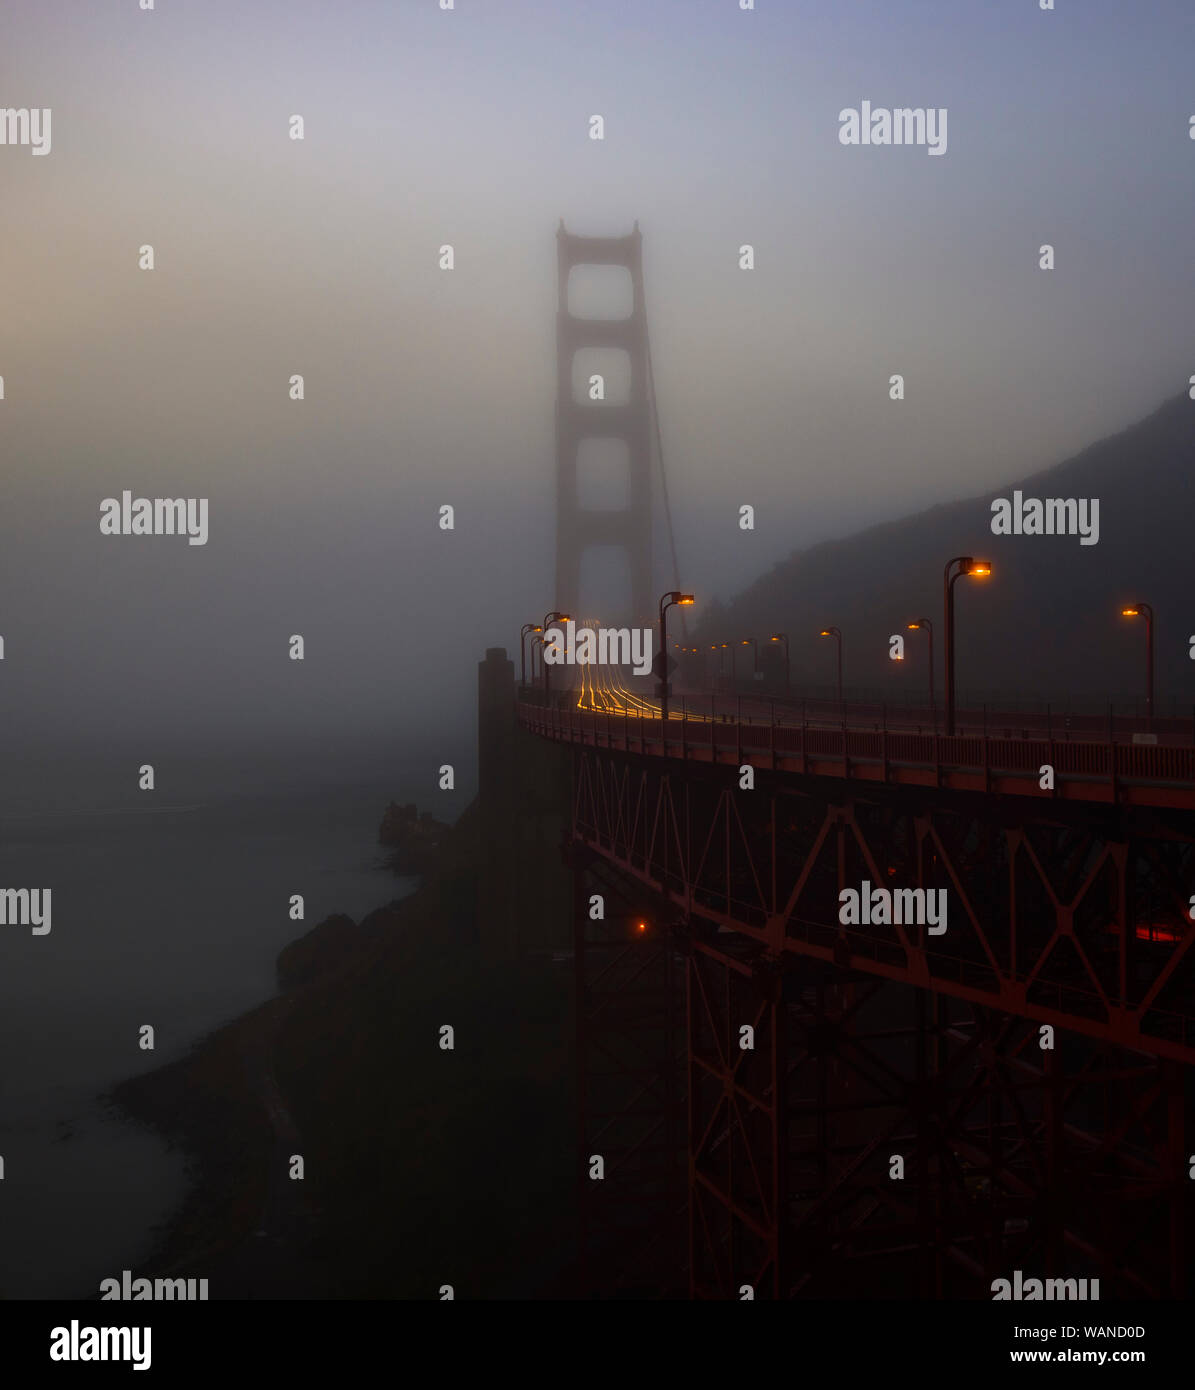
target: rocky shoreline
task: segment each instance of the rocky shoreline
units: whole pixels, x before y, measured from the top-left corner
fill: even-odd
[[[158,1133],[172,1150],[182,1150],[187,1159],[188,1194],[158,1233],[158,1243],[140,1273],[166,1274],[184,1265],[198,1277],[210,1273],[219,1280],[220,1268],[250,1235],[268,1191],[268,1162],[276,1137],[254,1082],[248,1059],[275,1051],[282,1003],[297,994],[328,988],[346,967],[378,946],[388,932],[400,931],[407,920],[413,927],[421,917],[418,886],[410,898],[393,900],[356,922],[345,914],[331,914],[281,950],[275,963],[281,994],[200,1039],[186,1057],[116,1085],[105,1099],[114,1107]],[[385,867],[402,876],[429,875],[453,828],[392,801],[383,816],[377,841],[394,851]]]
[[[572,1202],[571,1117],[571,992],[559,969],[540,959],[461,972],[477,941],[477,879],[482,856],[475,805],[451,828],[392,806],[382,822],[407,873],[417,858],[422,872],[416,891],[355,921],[341,913],[326,918],[279,952],[278,971],[282,994],[203,1038],[186,1058],[117,1085],[109,1099],[187,1154],[191,1189],[161,1232],[157,1247],[136,1275],[209,1277],[212,1298],[291,1297],[435,1297],[448,1265],[497,1290],[511,1283],[501,1250],[522,1239],[542,1266],[554,1266],[562,1216]],[[494,1131],[499,1132],[512,1104],[525,1117],[529,1143],[542,1128],[550,1138],[531,1164],[509,1158],[481,1169],[495,1181],[491,1203],[462,1209],[455,1190]],[[457,1049],[447,1054],[436,1045],[442,1023],[458,1023]],[[283,1173],[292,1149],[305,1158],[304,1182],[289,1182]],[[543,1230],[530,1229],[523,1203],[543,1212]],[[277,1110],[286,1111],[286,1143],[280,1135]]]

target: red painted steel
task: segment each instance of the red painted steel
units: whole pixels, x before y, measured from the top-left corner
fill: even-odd
[[[1195,810],[1195,747],[995,737],[980,735],[947,736],[861,728],[720,720],[670,719],[666,735],[661,720],[567,708],[558,710],[520,703],[519,720],[530,732],[562,742],[684,761],[741,765],[809,776],[1038,798],[1086,801]],[[1041,767],[1054,768],[1054,787],[1042,787]]]
[[[1187,1096],[1195,1060],[1195,778],[1195,748],[975,736],[694,719],[662,721],[521,704],[518,718],[529,731],[573,746],[572,848],[579,873],[615,875],[625,901],[651,903],[654,923],[667,922],[686,969],[689,1290],[696,1297],[990,1296],[991,1281],[1020,1268],[1028,1278],[1101,1278],[1103,1296],[1185,1296],[1192,1225]],[[838,895],[865,882],[895,890],[947,890],[948,932],[932,937],[924,925],[842,925]],[[631,989],[625,1015],[649,1030],[676,1007]],[[1055,766],[1055,791],[1039,789],[1038,760]],[[754,788],[740,787],[741,767],[754,769]],[[643,1094],[630,1088],[625,1123]],[[633,939],[615,957],[635,961]]]

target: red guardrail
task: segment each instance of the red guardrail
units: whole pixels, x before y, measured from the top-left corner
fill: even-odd
[[[1191,809],[1195,810],[1195,747],[1015,738],[970,733],[953,736],[897,731],[774,722],[672,717],[665,738],[661,718],[631,716],[624,712],[553,708],[524,703],[518,706],[519,721],[534,732],[601,747],[685,757],[690,749],[707,749],[757,757],[762,753],[791,760],[876,764],[970,773],[991,777],[1014,774],[1035,778],[1043,764],[1054,767],[1055,781],[1072,777],[1113,786],[1162,784],[1191,792]]]

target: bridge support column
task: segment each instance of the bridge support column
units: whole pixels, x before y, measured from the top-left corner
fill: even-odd
[[[684,1293],[683,1024],[680,989],[683,963],[671,925],[675,915],[583,846],[575,843],[569,850],[572,870],[577,1034],[577,1117],[580,1239],[586,1292],[593,1297],[676,1297]]]

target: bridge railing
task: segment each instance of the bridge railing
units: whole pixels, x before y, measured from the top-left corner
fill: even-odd
[[[1131,742],[1134,734],[1150,730],[1160,739],[1195,744],[1195,704],[1182,710],[1174,699],[1150,721],[1139,704],[1122,700],[1105,702],[1068,699],[1032,703],[1022,698],[1008,697],[1001,699],[960,699],[957,719],[999,736],[1012,737],[1038,732],[1062,741],[1075,738]],[[875,693],[849,694],[843,702],[828,693],[785,694],[772,690],[765,693],[748,689],[677,687],[674,702],[678,708],[683,700],[693,712],[708,712],[712,699],[721,711],[773,705],[782,721],[842,723],[844,710],[849,723],[944,732],[944,710],[941,702],[932,707],[924,696],[886,699]]]
[[[777,723],[782,725],[827,726],[944,734],[944,710],[921,706],[859,701],[765,699],[700,693],[679,695],[673,699],[672,712],[697,719],[712,718],[718,722]],[[1168,716],[1149,721],[1131,716],[1069,713],[1050,709],[1011,709],[986,705],[960,707],[955,714],[956,730],[994,738],[1011,739],[1041,737],[1057,742],[1090,741],[1105,743],[1130,742],[1148,732],[1160,743],[1195,746],[1195,718]]]
[[[794,699],[686,690],[674,692],[670,704],[671,717],[695,726],[705,722],[808,728],[818,727],[944,735],[943,709],[872,701]],[[1044,707],[1011,709],[987,705],[959,707],[955,720],[957,733],[1004,740],[1044,739],[1053,743],[1092,742],[1103,744],[1135,743],[1145,737],[1165,746],[1195,747],[1195,717],[1159,716],[1152,721],[1121,714],[1072,713]],[[519,691],[520,703],[545,705],[543,686],[523,685]],[[550,694],[551,707],[575,706],[577,691],[563,688]],[[638,717],[633,709],[628,717]]]
[[[1066,777],[1110,783],[1157,783],[1189,786],[1195,810],[1195,746],[1005,737],[988,733],[939,734],[841,725],[719,718],[716,711],[690,719],[687,710],[664,723],[659,717],[633,715],[628,711],[580,710],[575,705],[550,707],[522,702],[519,706],[519,720],[533,731],[594,746],[684,758],[694,750],[769,757],[791,764],[862,763],[981,773],[1036,777],[1043,766],[1052,766],[1056,779]]]

